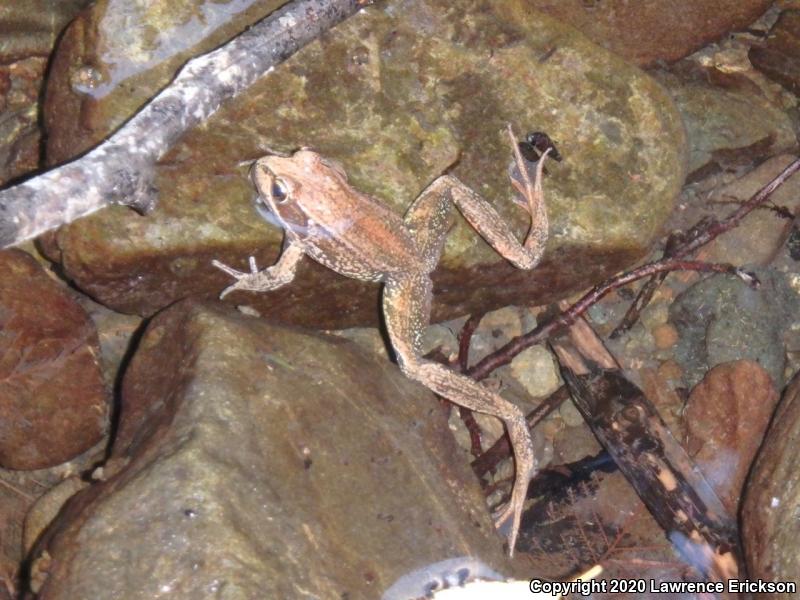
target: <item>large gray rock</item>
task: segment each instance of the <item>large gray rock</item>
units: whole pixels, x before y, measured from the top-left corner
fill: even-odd
[[[796,581],[800,570],[800,520],[797,515],[800,504],[800,471],[797,467],[797,449],[800,442],[800,377],[796,376],[787,388],[777,410],[749,479],[742,512],[743,542],[750,578],[772,581]],[[758,599],[786,597],[786,594],[760,594]]]
[[[680,338],[675,350],[675,360],[682,366],[684,383],[687,387],[694,386],[702,379],[706,371],[719,364],[742,359],[750,359],[762,365],[778,388],[783,385],[785,360],[783,340],[800,307],[800,299],[790,284],[792,276],[768,267],[754,270],[762,283],[758,290],[751,289],[739,279],[728,275],[719,275],[708,277],[696,283],[679,295],[669,309],[669,320],[679,330]]]
[[[374,599],[407,572],[453,557],[470,556],[507,575],[513,570],[502,549],[502,538],[495,532],[476,481],[448,431],[444,412],[430,392],[403,377],[395,365],[368,353],[347,340],[275,326],[221,307],[184,302],[157,316],[149,326],[124,380],[122,418],[105,479],[73,498],[40,544],[33,570],[41,599],[184,599],[327,598]]]
[[[427,184],[454,164],[453,173],[491,200],[521,238],[527,229],[526,213],[513,204],[507,174],[511,148],[504,128],[510,121],[519,134],[542,129],[557,140],[564,162],[551,164],[545,185],[551,217],[551,240],[543,263],[533,273],[518,271],[497,255],[460,219],[448,239],[442,264],[435,274],[434,321],[520,301],[545,303],[587,286],[641,258],[658,235],[683,181],[687,149],[681,118],[660,86],[647,75],[587,40],[573,28],[533,11],[524,0],[401,0],[368,7],[298,53],[221,110],[202,127],[187,134],[157,168],[162,205],[145,219],[122,207],[109,208],[62,229],[49,250],[79,287],[117,311],[149,314],[189,294],[216,295],[230,281],[209,264],[212,257],[240,267],[254,254],[262,267],[273,263],[279,251],[282,232],[255,216],[245,162],[264,154],[266,148],[286,150],[309,144],[344,165],[354,186],[403,212]],[[105,94],[78,93],[68,82],[76,67],[101,61],[106,39],[118,35],[136,39],[128,21],[116,19],[109,2],[99,2],[64,38],[81,42],[61,46],[54,63],[48,113],[51,135],[48,159],[62,161],[99,139],[141,104],[145,90],[157,91],[170,77],[161,66],[136,74],[137,95],[113,90]],[[376,323],[378,286],[344,279],[305,260],[293,285],[270,294],[232,293],[231,302],[250,304],[265,315],[288,322],[334,327]],[[151,2],[169,12],[167,0]],[[149,28],[138,34],[148,40]]]
[[[709,175],[761,162],[777,154],[796,151],[798,144],[792,119],[785,109],[766,95],[744,74],[730,73],[711,67],[702,67],[687,59],[676,65],[669,71],[653,71],[654,75],[662,82],[675,101],[686,126],[690,148],[688,181],[697,181]]]

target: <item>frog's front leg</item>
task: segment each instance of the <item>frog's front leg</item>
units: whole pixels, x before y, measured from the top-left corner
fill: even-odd
[[[295,278],[296,268],[304,253],[302,246],[299,242],[291,239],[287,236],[282,252],[278,260],[273,266],[259,271],[253,257],[249,258],[250,273],[239,271],[216,260],[211,261],[213,265],[236,279],[234,283],[224,289],[220,295],[220,300],[228,294],[237,290],[262,291],[273,290],[290,282]]]
[[[511,525],[508,537],[509,552],[513,554],[529,480],[533,476],[536,465],[530,433],[523,413],[518,407],[478,383],[439,364],[421,358],[420,343],[422,331],[429,322],[432,284],[426,272],[417,272],[401,275],[393,275],[387,278],[383,293],[383,308],[386,327],[401,370],[409,377],[420,382],[436,393],[461,406],[500,418],[506,425],[513,448],[516,462],[516,477],[510,501],[497,520],[498,527],[510,519]]]

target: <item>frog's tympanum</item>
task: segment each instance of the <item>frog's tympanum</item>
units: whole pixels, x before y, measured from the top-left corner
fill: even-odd
[[[276,264],[259,272],[251,256],[249,272],[241,272],[219,262],[212,263],[237,280],[222,292],[221,298],[235,290],[270,291],[291,282],[303,254],[349,278],[383,283],[383,311],[389,338],[402,371],[440,395],[466,408],[498,417],[506,424],[515,455],[516,477],[510,502],[496,516],[496,525],[509,524],[509,551],[513,553],[527,488],[536,466],[529,429],[519,408],[470,378],[421,357],[420,338],[429,321],[432,293],[431,272],[436,268],[450,224],[449,209],[454,203],[469,223],[496,251],[520,269],[532,269],[540,262],[548,234],[548,223],[541,185],[543,158],[538,164],[532,192],[527,194],[525,207],[531,216],[531,226],[524,243],[520,244],[507,224],[485,200],[450,174],[441,176],[426,188],[402,218],[378,201],[350,187],[343,169],[309,149],[302,149],[289,156],[267,156],[258,160],[252,168],[252,177],[259,194],[257,209],[264,218],[286,230],[283,251]]]

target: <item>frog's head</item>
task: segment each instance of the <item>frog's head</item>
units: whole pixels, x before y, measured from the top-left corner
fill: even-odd
[[[281,221],[280,225],[298,229],[306,227],[311,216],[324,210],[329,199],[337,197],[347,186],[346,176],[341,166],[304,147],[290,156],[268,155],[256,161],[251,170],[251,177],[258,191],[256,207],[260,214],[270,222],[274,222],[276,216]]]

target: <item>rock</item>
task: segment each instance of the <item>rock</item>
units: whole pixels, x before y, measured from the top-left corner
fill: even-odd
[[[668,323],[657,325],[652,331],[653,338],[656,348],[661,349],[665,349],[670,348],[675,345],[678,341],[679,336],[676,328]]]
[[[48,58],[63,27],[87,4],[89,0],[27,0],[23,2],[0,2],[0,36],[4,42],[0,46],[0,185],[40,166],[41,133],[39,119],[40,113],[38,105]]]
[[[217,295],[229,278],[209,265],[212,257],[239,267],[253,254],[261,267],[273,263],[280,250],[282,232],[254,216],[246,165],[240,162],[264,154],[266,147],[286,150],[309,144],[344,165],[353,186],[386,202],[402,213],[422,189],[456,162],[453,173],[491,200],[521,238],[527,227],[524,211],[512,204],[507,172],[511,152],[504,127],[510,121],[520,135],[531,129],[546,130],[557,142],[565,161],[552,165],[545,184],[551,216],[551,242],[543,263],[532,273],[519,271],[498,256],[460,218],[449,237],[441,267],[435,273],[434,321],[510,304],[522,297],[532,304],[552,301],[621,269],[645,255],[670,211],[684,176],[685,151],[683,126],[669,98],[651,78],[585,39],[573,29],[530,10],[524,0],[466,0],[455,6],[444,0],[405,0],[366,8],[300,52],[223,108],[207,123],[184,136],[156,169],[162,202],[154,214],[144,218],[122,207],[111,207],[61,229],[50,252],[80,288],[117,311],[148,315],[188,294]],[[60,162],[100,138],[135,110],[149,93],[165,85],[176,67],[159,65],[136,75],[136,95],[125,84],[103,97],[76,94],[67,84],[71,66],[92,63],[111,38],[149,39],[151,29],[135,30],[102,1],[73,25],[54,62],[52,87],[48,90],[49,160]],[[334,328],[377,323],[378,286],[345,279],[308,260],[301,262],[294,284],[268,294],[235,293],[230,301],[250,305],[265,316],[287,322]],[[170,1],[151,2],[153,12],[166,11]],[[551,49],[556,38],[559,46],[543,63],[538,60]],[[216,45],[209,38],[192,51]]]
[[[36,469],[58,464],[76,456],[100,440],[105,430],[108,417],[108,398],[98,363],[99,351],[97,333],[90,319],[63,286],[51,279],[31,256],[19,250],[0,251],[0,345],[3,349],[0,367],[0,466],[16,469]]]
[[[800,377],[796,376],[784,393],[748,481],[741,517],[744,549],[750,578],[774,581],[795,581],[800,570],[800,521],[797,517],[797,508],[800,504],[800,472],[797,468],[797,449],[800,442]],[[779,595],[763,594],[759,598],[778,598]]]
[[[680,339],[674,350],[674,359],[683,368],[684,387],[691,387],[701,380],[707,370],[719,364],[742,359],[749,359],[757,362],[768,372],[773,382],[780,388],[784,380],[785,356],[782,339],[800,307],[800,296],[788,285],[793,275],[763,268],[754,270],[762,284],[758,290],[751,289],[740,280],[729,276],[712,276],[697,282],[681,294],[670,308],[670,321],[679,331]]]
[[[557,390],[562,383],[557,365],[552,354],[544,346],[533,346],[516,355],[510,365],[511,372],[516,380],[524,387],[527,393],[536,398],[545,398]]]
[[[742,360],[719,365],[710,370],[699,384],[691,392],[685,413],[685,420],[688,432],[686,445],[687,449],[732,516],[738,513],[739,500],[746,477],[763,438],[779,397],[768,373],[757,362]]]
[[[44,57],[32,57],[9,64],[0,64],[0,185],[39,166],[41,137],[38,123],[36,107],[47,62]]]
[[[3,38],[3,44],[0,48],[0,63],[7,64],[17,60],[37,56],[46,59],[55,45],[56,39],[68,22],[76,16],[80,10],[88,4],[90,0],[26,0],[25,3],[8,2],[0,5],[0,34]]]
[[[756,46],[750,49],[749,58],[754,66],[795,94],[800,94],[800,9],[783,11],[772,28],[763,46]]]
[[[97,330],[100,347],[100,362],[105,382],[110,390],[119,382],[120,370],[132,351],[131,345],[142,324],[142,318],[134,315],[126,315],[114,312],[84,296],[78,299],[94,323]]]
[[[125,121],[174,76],[177,70],[194,55],[206,52],[218,46],[286,2],[279,0],[243,0],[236,2],[194,2],[190,0],[137,0],[121,3],[110,0],[100,0],[71,23],[64,33],[53,58],[46,91],[44,114],[47,131],[47,157],[50,164],[65,160],[92,147]]]
[[[49,490],[38,499],[25,516],[22,545],[23,545],[23,555],[27,557],[39,536],[54,519],[63,506],[65,502],[79,491],[86,488],[89,484],[77,476],[71,476]]]
[[[133,600],[167,595],[176,600],[222,595],[231,599],[310,597],[364,599],[377,597],[403,574],[446,558],[469,555],[506,575],[515,571],[503,551],[475,479],[449,434],[443,412],[428,391],[405,378],[393,363],[368,353],[345,339],[273,325],[220,306],[185,301],[159,314],[150,324],[124,378],[120,425],[111,456],[129,462],[71,500],[37,547],[36,556],[52,557],[37,564],[44,578],[38,600],[84,598]]]
[[[636,2],[621,0],[531,0],[530,5],[577,28],[596,43],[641,66],[648,66],[660,61],[673,62],[693,52],[709,42],[719,38],[730,31],[746,27],[760,16],[772,3],[768,0],[682,0],[666,3],[656,0],[640,0]]]
[[[792,231],[793,220],[768,209],[760,209],[752,212],[735,228],[717,238],[702,249],[699,258],[711,262],[726,262],[736,266],[755,265],[766,265],[772,262],[787,240]],[[769,160],[743,177],[715,191],[711,201],[722,203],[715,216],[721,217],[734,211],[737,207],[735,203],[746,201],[760,189],[775,178],[783,169],[798,157],[790,155],[780,155]],[[792,177],[772,194],[769,204],[787,209],[790,215],[800,215],[800,178]]]
[[[693,182],[709,175],[735,167],[748,166],[783,152],[796,151],[797,141],[792,120],[786,112],[769,98],[745,74],[729,73],[713,68],[702,67],[690,61],[683,61],[669,70],[652,72],[665,86],[675,101],[685,123],[691,149],[688,181]]]

